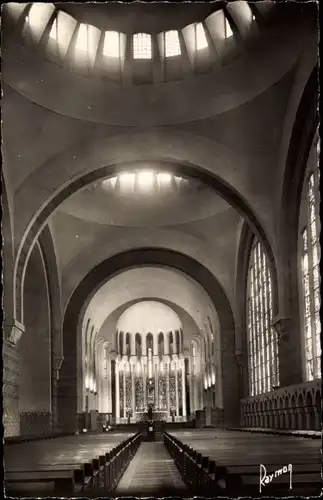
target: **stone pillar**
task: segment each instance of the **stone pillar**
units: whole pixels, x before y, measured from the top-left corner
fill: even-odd
[[[158,390],[159,370],[159,366],[158,357],[156,357],[155,360],[155,376],[155,407],[158,408]]]
[[[166,364],[166,394],[167,412],[167,416],[170,416],[170,399],[169,382],[169,368],[170,366],[168,362]]]
[[[305,422],[306,430],[314,430],[312,429],[311,428],[311,408],[307,407],[305,409]]]
[[[135,363],[131,364],[131,371],[132,389],[132,417],[135,418],[135,404],[136,406],[135,400],[136,402],[135,393]]]
[[[315,430],[320,431],[321,429],[321,415],[318,408],[316,406],[314,407],[315,417],[314,415],[315,421]]]
[[[182,399],[183,417],[185,421],[187,416],[186,409],[186,396],[185,377],[185,364],[183,361],[182,368]]]
[[[12,343],[5,339],[3,339],[3,399],[4,433],[5,437],[20,435],[19,395],[19,358],[17,349],[15,344]]]
[[[293,322],[290,318],[279,315],[274,320],[272,325],[277,333],[278,337],[279,366],[280,376],[280,387],[286,387],[290,385],[298,384],[302,382],[302,361],[300,332],[297,328],[293,328]],[[291,337],[294,341],[290,341]]]
[[[175,366],[175,388],[176,406],[176,416],[179,416],[179,405],[178,388],[178,366],[176,361]]]
[[[119,374],[119,361],[117,358],[115,367],[116,367],[115,379],[116,391],[116,423],[119,423],[120,421],[120,393]]]
[[[123,409],[123,416],[125,419],[127,415],[126,414],[126,372],[124,368],[123,373]]]
[[[297,417],[296,412],[294,407],[291,411],[291,427],[292,429],[296,429],[297,427]]]
[[[147,368],[145,363],[142,364],[143,378],[143,392],[144,408],[147,408],[147,395],[146,388],[147,390],[146,373],[146,368]]]

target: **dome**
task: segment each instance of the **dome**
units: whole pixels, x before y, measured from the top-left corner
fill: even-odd
[[[229,208],[228,203],[224,200],[211,188],[194,178],[185,178],[172,174],[172,166],[170,165],[168,171],[157,169],[153,163],[141,169],[135,168],[131,164],[129,171],[123,172],[112,177],[86,187],[70,197],[60,206],[60,210],[74,217],[99,224],[124,227],[145,227],[168,226],[201,220],[221,213]]]
[[[117,324],[117,330],[125,332],[146,334],[147,333],[157,334],[160,332],[166,332],[179,330],[182,328],[182,324],[177,314],[169,307],[161,303],[153,301],[142,301],[130,307],[121,315]]]

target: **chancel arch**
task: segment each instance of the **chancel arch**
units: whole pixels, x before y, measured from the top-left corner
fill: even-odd
[[[71,331],[74,331],[76,343],[80,311],[84,305],[95,292],[102,280],[103,276],[109,277],[109,273],[115,276],[117,271],[127,268],[132,268],[136,265],[140,265],[142,258],[145,265],[164,265],[182,272],[186,273],[203,286],[208,295],[216,306],[216,310],[218,315],[222,342],[225,342],[226,349],[219,351],[222,373],[227,374],[224,378],[227,384],[232,379],[232,387],[237,386],[235,381],[238,374],[235,370],[234,353],[234,323],[231,308],[223,292],[211,274],[198,263],[183,255],[165,251],[156,251],[151,249],[130,252],[110,259],[93,270],[74,293],[65,313],[64,330],[69,332],[69,339],[71,339]],[[226,391],[220,388],[223,399],[223,418],[228,421],[236,418],[234,390]],[[70,396],[67,407],[73,406],[77,412],[76,396],[78,389],[70,386]],[[61,415],[65,415],[68,410],[63,408],[67,401],[61,397]],[[61,372],[62,376],[61,381],[64,381],[64,365]],[[72,343],[69,342],[69,350],[73,348]],[[65,425],[74,425],[72,421]],[[69,364],[73,358],[68,357]],[[75,363],[75,375],[77,371]],[[145,345],[142,350],[145,352]]]

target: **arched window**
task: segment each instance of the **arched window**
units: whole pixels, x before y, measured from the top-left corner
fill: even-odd
[[[174,354],[174,350],[173,337],[173,333],[171,332],[169,332],[169,353],[170,355]]]
[[[123,353],[123,337],[124,333],[122,331],[120,332],[119,333],[119,353],[122,357]]]
[[[162,358],[164,354],[164,334],[161,332],[160,331],[158,338],[158,354],[160,358]]]
[[[141,335],[138,333],[136,333],[135,340],[135,344],[136,354],[137,358],[141,358],[142,353],[141,340]]]
[[[133,35],[133,58],[136,59],[151,59],[152,57],[152,47],[151,36],[150,34],[142,33],[138,33]]]
[[[126,335],[126,355],[129,356],[130,356],[130,335],[129,331]]]
[[[319,205],[320,201],[319,190],[319,170],[317,160],[319,156],[319,145],[317,145],[317,152],[318,156],[313,152],[311,164],[312,168],[308,170],[308,174],[306,177],[303,195],[303,205],[301,209],[304,222],[301,229],[301,238],[302,242],[301,255],[301,265],[303,296],[303,321],[305,348],[306,380],[312,380],[321,377],[321,345],[320,336],[321,332],[320,311],[320,274],[319,270],[320,254],[320,244],[319,240],[320,230]]]
[[[150,348],[152,352],[153,350],[153,335],[150,333],[148,333],[146,339],[146,344],[147,354],[147,356]]]
[[[176,345],[176,353],[179,354],[180,350],[180,344],[179,331],[177,330],[175,331]]]
[[[249,263],[247,293],[247,312],[248,322],[247,326],[248,344],[249,376],[250,395],[255,395],[271,391],[273,387],[279,385],[278,346],[277,334],[272,326],[272,282],[270,272],[265,253],[263,251],[259,242],[255,240],[252,246]]]

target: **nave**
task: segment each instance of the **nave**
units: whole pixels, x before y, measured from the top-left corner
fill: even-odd
[[[259,432],[206,428],[202,429],[176,428],[169,423],[160,437],[142,427],[140,432],[130,434],[124,430],[112,430],[108,433],[84,434],[17,443],[6,442],[4,455],[6,472],[5,479],[6,493],[11,496],[41,497],[54,496],[118,497],[127,496],[173,496],[184,497],[189,495],[268,496],[315,496],[321,493],[321,433],[302,433],[298,436],[276,434],[270,435]],[[275,474],[271,482],[265,478]],[[260,478],[263,483],[260,490]],[[156,423],[148,423],[154,427]]]
[[[264,494],[316,494],[320,487],[319,450],[322,426],[320,223],[320,146],[318,104],[318,5],[314,2],[236,1],[224,2],[7,2],[2,9],[2,126],[3,148],[2,181],[3,285],[3,419],[7,494],[34,496],[92,497],[136,493],[140,486],[151,496],[204,494],[237,496]]]

